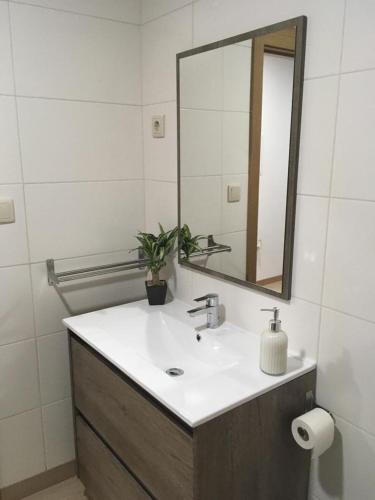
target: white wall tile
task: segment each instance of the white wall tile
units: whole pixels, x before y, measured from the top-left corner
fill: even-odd
[[[38,474],[45,470],[45,465],[41,417],[41,412],[39,409],[8,418],[0,421],[0,460],[2,487],[8,486]]]
[[[333,446],[317,460],[313,464],[314,487],[313,492],[320,500],[372,500],[375,489],[374,463],[375,459],[375,437],[368,434],[337,417],[335,439]]]
[[[319,404],[344,418],[348,421],[375,435],[375,407],[373,383],[373,361],[369,353],[375,352],[375,324],[361,320],[327,309],[323,309],[322,314],[319,352],[317,398]]]
[[[373,90],[375,86],[375,70],[366,72],[342,75],[341,79],[339,108],[337,126],[335,156],[332,192],[334,196],[375,200],[375,171],[374,167],[375,157],[375,143],[373,139],[373,131],[375,127],[375,105],[373,97]]]
[[[68,282],[59,285],[58,289],[48,285],[46,267],[45,262],[31,265],[35,312],[36,334],[39,336],[60,331],[64,328],[61,321],[64,318],[76,314],[81,314],[88,311],[107,307],[143,298],[145,294],[144,283],[144,272],[136,270],[129,272],[77,281],[73,284]],[[72,259],[60,260],[54,263],[57,272],[125,261],[133,258],[136,254],[131,254],[127,251]]]
[[[193,176],[220,175],[222,170],[222,112],[191,109],[182,109],[180,116],[180,150],[181,176]]]
[[[142,0],[142,22],[144,23],[150,20],[168,13],[185,5],[189,4],[193,0],[158,0],[157,2],[154,0]]]
[[[49,335],[39,338],[37,342],[38,348],[39,371],[42,405],[46,405],[56,401],[70,397],[71,388],[70,387],[70,368],[67,332],[60,332],[60,333]]]
[[[0,345],[17,342],[34,336],[33,311],[29,266],[15,266],[17,267],[0,268]]]
[[[371,0],[362,0],[359,2],[355,0],[348,0],[346,10],[343,52],[342,71],[349,71],[371,68],[375,68],[375,55],[373,49],[375,42],[374,21],[375,23],[375,3]]]
[[[248,196],[247,197],[248,189],[248,175],[224,175],[222,178],[222,225],[221,229],[222,233],[227,233],[247,230],[247,210],[248,202],[247,204]],[[239,186],[241,194],[239,202],[228,202],[228,186],[232,185]]]
[[[61,465],[74,459],[75,455],[72,406],[72,400],[68,399],[42,408],[44,434],[46,446],[46,460],[48,469]]]
[[[54,9],[58,9],[89,15],[132,23],[140,23],[141,13],[141,6],[139,0],[61,0],[27,0],[27,3],[49,8]],[[13,1],[22,3],[23,0],[11,0]]]
[[[320,79],[308,80],[304,82],[303,108],[302,113],[298,181],[298,192],[304,194],[323,195],[328,197],[330,187],[336,119],[338,76]]]
[[[36,348],[34,340],[30,340],[22,342],[8,345],[0,347],[0,378],[3,382],[0,387],[0,418],[8,417],[37,407],[39,403],[39,395],[37,369]]]
[[[280,308],[280,317],[282,321],[283,328],[289,336],[289,349],[303,356],[307,356],[313,359],[317,359],[320,310],[319,306],[306,301],[293,298],[288,302],[258,292],[254,292],[242,287],[218,280],[194,271],[193,276],[193,297],[210,292],[219,293],[220,300],[226,311],[226,319],[243,328],[253,332],[259,334],[267,327],[269,317],[259,309],[276,306]]]
[[[0,92],[11,94],[14,92],[14,86],[12,65],[10,36],[8,2],[0,2]]]
[[[221,110],[223,106],[223,51],[221,48],[204,52],[180,59],[180,105],[184,108],[194,109]]]
[[[317,303],[321,302],[324,262],[326,239],[326,233],[325,229],[327,225],[329,198],[324,198],[304,196],[298,196],[297,200],[296,221],[294,248],[293,279],[292,292],[294,296]]]
[[[160,222],[163,226],[165,230],[171,229],[177,225],[177,213],[176,209],[177,205],[177,187],[176,183],[168,182],[161,182],[149,181],[147,180],[145,184],[146,212],[146,231],[155,232],[159,231],[158,223]]]
[[[193,234],[198,234],[205,235],[221,233],[221,216],[222,182],[221,176],[210,176],[206,177],[184,177],[181,181],[181,224],[188,224]]]
[[[192,47],[192,7],[190,5],[167,16],[162,17],[143,26],[143,41],[142,45],[143,49],[142,55],[143,59],[143,100],[144,104],[150,104],[165,101],[176,100],[176,53],[177,53]]]
[[[307,77],[327,75],[338,72],[339,66],[344,9],[344,2],[340,0],[334,0],[328,3],[323,0],[312,2],[308,0],[289,0],[281,3],[277,0],[270,0],[266,2],[262,0],[235,0],[230,2],[226,0],[202,0],[194,4],[194,47],[265,26],[297,16],[304,15],[308,16],[306,59],[306,73]]]
[[[23,95],[104,101],[134,104],[140,103],[140,34],[137,26],[98,19],[46,9],[42,9],[20,4],[11,3],[11,8],[16,86],[18,94]]]
[[[371,202],[362,202],[343,200],[333,200],[331,205],[328,236],[324,292],[323,297],[323,304],[333,308],[365,319],[373,320],[373,314],[375,271],[373,263],[375,243],[375,204]]]
[[[119,182],[71,183],[49,184],[34,184],[26,186],[26,198],[31,254],[32,261],[40,261],[49,258],[62,258],[92,254],[132,248],[136,246],[135,234],[144,224],[144,204],[143,181],[123,181]]]
[[[17,126],[17,119],[15,101],[15,97],[0,96],[0,156],[1,160],[0,179],[0,183],[14,183],[21,182],[22,179],[21,172]]]
[[[15,222],[13,223],[0,225],[0,239],[7,244],[0,244],[0,266],[8,266],[22,264],[28,262],[28,251],[25,219],[23,190],[22,185],[0,185],[0,198],[11,199],[14,201],[15,213]]]
[[[249,169],[249,113],[237,112],[223,112],[223,130],[222,134],[223,138],[222,145],[222,157],[223,164],[222,166],[224,174],[232,174],[247,173]]]
[[[143,119],[144,161],[144,167],[145,177],[148,179],[177,182],[177,130],[176,107],[176,102],[174,102],[145,106],[143,108]],[[152,115],[165,115],[165,138],[152,138]]]
[[[86,103],[29,98],[18,98],[23,165],[25,182],[71,181],[125,179],[143,178],[142,157],[142,119],[140,107],[132,106]]]

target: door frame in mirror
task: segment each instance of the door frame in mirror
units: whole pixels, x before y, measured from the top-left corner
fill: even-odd
[[[180,255],[182,251],[178,250],[178,261],[181,266],[188,268],[268,294],[289,301],[291,297],[293,258],[296,208],[298,169],[302,107],[305,58],[307,20],[307,16],[300,16],[282,22],[227,38],[222,40],[191,49],[177,54],[176,59],[177,89],[177,151],[178,227],[181,228],[181,189],[180,120],[180,60],[190,56],[248,40],[258,36],[265,35],[288,28],[296,27],[295,57],[290,135],[287,189],[285,228],[282,282],[282,291],[278,292],[255,283],[237,278],[218,271],[212,270],[188,261]]]

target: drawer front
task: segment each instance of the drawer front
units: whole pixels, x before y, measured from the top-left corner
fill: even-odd
[[[86,488],[86,493],[89,498],[93,500],[152,500],[142,487],[128,472],[105,445],[81,418],[77,416],[76,423],[77,448],[79,475]]]
[[[193,498],[193,445],[191,436],[161,412],[158,408],[118,375],[105,363],[78,341],[71,337],[71,345],[73,372],[73,381],[75,404],[78,409],[116,453],[154,496],[160,500],[189,500]]]

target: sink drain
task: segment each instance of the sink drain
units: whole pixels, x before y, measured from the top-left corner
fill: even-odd
[[[173,377],[180,376],[184,374],[184,370],[183,370],[179,368],[174,367],[166,370],[165,371],[167,374]]]

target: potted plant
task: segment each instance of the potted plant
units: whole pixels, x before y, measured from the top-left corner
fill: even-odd
[[[185,253],[186,259],[189,259],[190,255],[195,252],[202,250],[201,246],[199,244],[199,240],[205,239],[205,237],[201,235],[192,236],[189,226],[185,223],[181,229],[180,228],[179,245],[180,249]]]
[[[166,264],[166,258],[173,249],[178,232],[177,226],[173,229],[165,232],[162,226],[159,222],[160,233],[157,236],[151,233],[139,232],[136,239],[139,241],[144,252],[145,259],[148,259],[147,267],[151,274],[151,280],[146,280],[145,283],[148,300],[150,305],[163,305],[165,302],[167,290],[167,285],[166,281],[160,279],[160,271]]]

